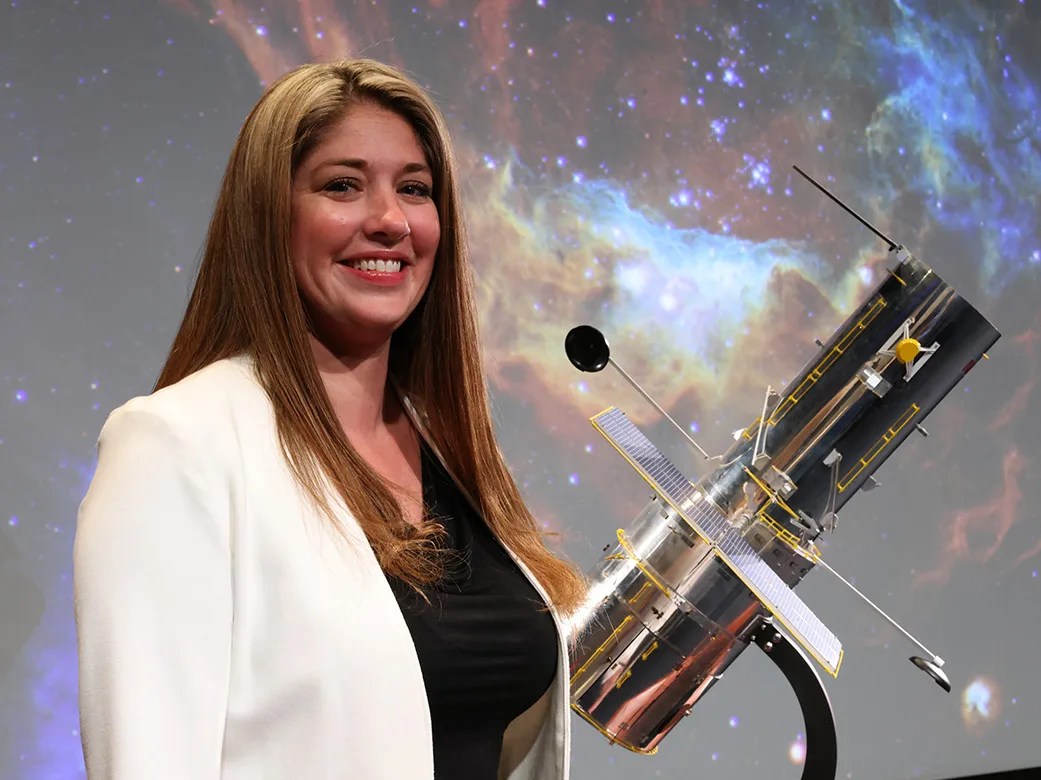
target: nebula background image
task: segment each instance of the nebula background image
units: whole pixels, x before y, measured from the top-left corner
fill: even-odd
[[[839,730],[840,778],[929,778],[1041,764],[1041,561],[1039,404],[1041,391],[1041,3],[1037,0],[771,1],[351,0],[4,0],[0,12],[0,777],[22,780],[83,777],[76,704],[76,654],[71,602],[71,553],[77,506],[93,473],[95,440],[109,410],[150,389],[183,312],[217,185],[237,129],[266,84],[301,62],[365,54],[406,69],[431,90],[448,117],[461,161],[489,381],[502,445],[530,504],[563,552],[587,569],[648,499],[648,488],[591,428],[587,417],[617,404],[693,478],[706,467],[662,417],[612,372],[578,374],[561,346],[569,328],[587,322],[606,332],[614,358],[713,454],[758,415],[765,386],[783,387],[878,281],[888,247],[791,171],[798,164],[931,266],[994,323],[1004,337],[925,421],[931,436],[909,438],[876,474],[883,487],[851,500],[824,548],[828,561],[946,661],[954,690],[946,695],[906,660],[917,650],[825,572],[809,574],[798,593],[843,641],[847,653],[839,677],[825,680]],[[797,776],[807,747],[795,696],[767,658],[750,648],[650,758],[630,754],[574,718],[574,779]]]

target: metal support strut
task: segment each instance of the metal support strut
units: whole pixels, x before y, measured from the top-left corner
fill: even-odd
[[[827,694],[813,665],[800,648],[781,632],[777,631],[769,617],[764,617],[752,632],[751,641],[758,645],[783,673],[795,692],[803,715],[806,737],[806,755],[801,780],[835,780],[837,769],[837,739],[834,717]]]

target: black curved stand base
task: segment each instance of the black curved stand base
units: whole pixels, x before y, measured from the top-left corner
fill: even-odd
[[[752,634],[751,641],[758,645],[784,674],[795,692],[802,711],[806,734],[806,752],[802,780],[835,780],[837,768],[837,739],[834,717],[827,694],[813,665],[800,648],[786,636],[775,629],[770,618],[763,618]]]

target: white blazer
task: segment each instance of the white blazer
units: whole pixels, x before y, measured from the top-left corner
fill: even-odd
[[[153,395],[134,399],[111,414],[100,436],[98,469],[81,507],[74,547],[74,588],[79,650],[81,732],[89,780],[432,780],[433,756],[429,709],[416,651],[402,614],[371,549],[351,513],[341,503],[337,512],[349,544],[316,512],[290,472],[278,442],[272,405],[245,357],[218,362]],[[568,660],[564,625],[554,612],[560,643],[557,676],[542,701],[508,728],[500,777],[516,780],[567,780],[569,759]],[[516,563],[549,604],[545,591],[520,561]]]

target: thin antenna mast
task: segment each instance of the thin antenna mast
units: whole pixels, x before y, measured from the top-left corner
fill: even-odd
[[[890,252],[901,247],[901,246],[888,237],[872,225],[830,191],[797,166],[793,164],[793,168],[801,175],[863,225],[888,244]]]

